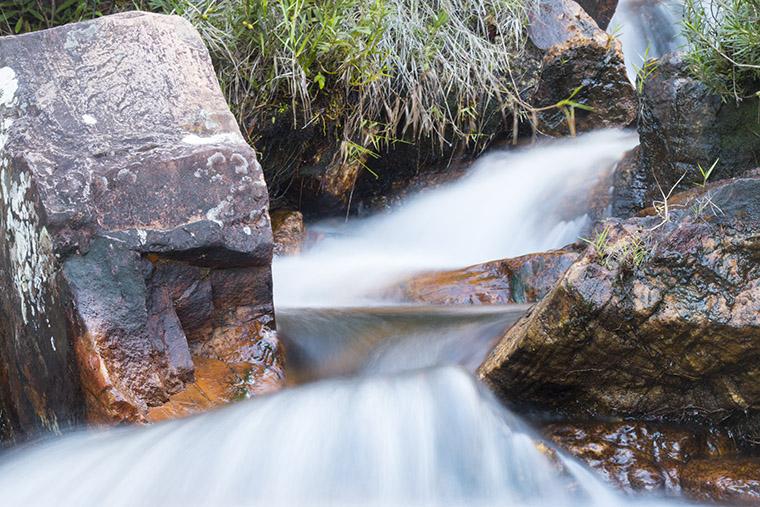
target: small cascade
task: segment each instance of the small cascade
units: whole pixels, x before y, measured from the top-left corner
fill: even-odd
[[[102,432],[84,432],[11,452],[0,462],[0,488],[4,505],[59,506],[215,505],[220,506],[430,506],[507,507],[528,506],[564,507],[585,506],[612,507],[627,505],[631,502],[612,493],[584,469],[546,449],[524,424],[503,408],[465,371],[449,366],[389,377],[324,381],[225,408],[217,412],[140,429],[120,429]]]
[[[625,151],[637,145],[636,133],[617,131],[601,131],[522,150],[493,152],[479,159],[467,177],[431,192],[424,192],[397,209],[366,220],[351,223],[303,255],[276,260],[273,269],[276,307],[314,307],[359,306],[378,303],[376,295],[381,289],[413,273],[438,269],[457,268],[482,262],[557,248],[577,240],[589,221],[587,214],[593,190]]]
[[[642,67],[645,58],[657,58],[666,53],[677,50],[682,47],[685,42],[681,34],[679,22],[682,16],[683,8],[681,0],[620,0],[615,13],[609,25],[607,31],[618,36],[622,43],[629,77],[632,82],[636,81],[638,69]]]

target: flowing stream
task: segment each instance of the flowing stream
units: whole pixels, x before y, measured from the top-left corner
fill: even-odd
[[[555,451],[491,396],[472,374],[493,343],[527,309],[523,306],[467,307],[424,307],[396,304],[377,296],[380,288],[414,271],[451,267],[560,246],[575,239],[587,223],[584,197],[635,139],[634,135],[610,130],[515,153],[486,156],[466,179],[417,197],[396,211],[340,229],[318,246],[296,258],[278,260],[275,267],[279,329],[292,356],[292,378],[305,384],[198,416],[142,428],[83,431],[8,451],[0,460],[0,488],[3,505],[121,506],[149,505],[386,506],[473,506],[620,507],[632,505],[668,505],[673,502],[659,499],[635,500],[616,494],[581,465]]]
[[[79,506],[95,505],[336,506],[470,506],[621,507],[633,505],[675,505],[674,500],[625,498],[600,483],[587,469],[545,443],[475,380],[474,370],[506,329],[525,312],[526,306],[458,307],[413,306],[391,300],[386,289],[416,272],[453,268],[560,247],[577,239],[590,225],[591,196],[605,191],[605,177],[615,161],[638,142],[634,133],[606,131],[517,151],[493,153],[482,158],[464,179],[412,198],[395,210],[348,224],[317,224],[326,238],[300,256],[275,260],[274,287],[279,332],[287,347],[291,381],[302,385],[195,417],[138,428],[82,431],[17,448],[0,456],[0,500],[2,505]],[[618,15],[633,33],[643,33],[634,23],[634,0],[623,1]]]

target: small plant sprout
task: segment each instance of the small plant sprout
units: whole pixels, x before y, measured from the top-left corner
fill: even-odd
[[[596,254],[600,259],[606,265],[607,250],[610,230],[610,225],[606,225],[596,236],[593,240],[581,237],[580,239],[586,243],[592,246]]]
[[[716,159],[714,163],[710,167],[710,168],[706,170],[702,167],[700,163],[697,164],[698,169],[703,179],[701,186],[705,187],[712,173],[716,167],[720,159]]]
[[[672,209],[676,207],[676,206],[670,204],[669,200],[674,191],[687,174],[685,172],[670,189],[666,195],[655,175],[655,179],[658,188],[662,196],[662,201],[657,200],[653,201],[653,207],[657,215],[661,218],[661,222],[649,230],[653,231],[670,222],[671,218],[670,213]]]
[[[561,110],[564,114],[572,137],[576,137],[575,108],[587,111],[593,111],[592,107],[573,100],[583,87],[582,85],[574,89],[568,97],[554,104],[551,108],[556,108]]]
[[[650,48],[648,45],[642,57],[642,65],[640,66],[634,65],[634,69],[637,77],[636,80],[636,87],[639,95],[643,94],[643,88],[646,81],[653,72],[655,72],[658,67],[658,60],[649,57]]]
[[[603,265],[609,269],[615,264],[623,266],[628,265],[639,268],[649,255],[649,251],[641,235],[637,233],[627,233],[618,238],[616,241],[610,241],[610,235],[611,229],[609,225],[606,225],[593,240],[582,238],[580,239],[593,247],[595,253]]]

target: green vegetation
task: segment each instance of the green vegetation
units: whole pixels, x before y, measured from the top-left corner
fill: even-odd
[[[737,101],[751,97],[760,97],[760,0],[686,0],[684,7],[684,34],[689,44],[687,56],[693,74],[725,99],[732,98]]]
[[[640,267],[649,255],[649,251],[643,238],[639,233],[630,233],[626,231],[613,241],[610,237],[611,229],[610,225],[606,225],[596,236],[593,240],[584,238],[579,238],[592,246],[597,257],[602,264],[609,269],[615,265],[624,266]]]
[[[650,48],[648,45],[642,57],[642,66],[634,65],[634,69],[636,74],[636,88],[639,95],[643,95],[643,87],[650,75],[658,69],[658,60],[649,57]]]
[[[412,142],[427,138],[441,147],[462,143],[477,147],[487,141],[484,124],[492,115],[525,111],[516,89],[513,65],[522,52],[527,14],[525,0],[184,0],[86,1],[0,0],[0,33],[14,33],[39,29],[132,8],[182,15],[199,30],[210,51],[226,95],[241,124],[253,132],[268,124],[286,119],[294,129],[313,124],[322,125],[325,132],[335,132],[345,160],[369,150],[375,152],[401,138]]]

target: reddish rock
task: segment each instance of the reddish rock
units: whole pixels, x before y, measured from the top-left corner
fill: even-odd
[[[681,472],[682,478],[681,482],[684,494],[694,500],[702,502],[714,502],[723,504],[756,506],[760,505],[760,459],[755,458],[745,459],[738,459],[705,460],[692,460]]]
[[[306,235],[303,216],[300,212],[288,210],[275,210],[270,213],[272,224],[274,244],[274,255],[292,255],[300,253],[304,243]]]
[[[388,292],[387,296],[415,303],[453,305],[460,304],[490,304],[531,303],[539,300],[549,291],[564,272],[579,256],[578,250],[573,247],[569,248],[534,254],[476,265],[459,270],[429,273],[418,275],[402,283]]]
[[[272,239],[266,187],[254,151],[245,143],[221,93],[207,52],[197,32],[182,18],[141,13],[126,13],[31,34],[0,39],[0,191],[0,308],[5,317],[0,325],[0,434],[8,440],[41,430],[55,431],[83,421],[144,421],[149,412],[194,385],[197,359],[222,361],[281,377],[281,355],[274,332],[271,286]]]
[[[735,452],[726,435],[706,434],[689,428],[637,421],[639,422],[591,422],[550,424],[544,428],[544,433],[561,448],[596,470],[603,479],[618,488],[629,493],[646,491],[680,495],[682,468],[694,458],[714,457]]]
[[[555,410],[581,417],[592,415],[659,418],[700,422],[731,427],[739,437],[757,440],[760,416],[753,407],[760,403],[760,341],[760,199],[760,177],[728,180],[691,199],[688,205],[671,209],[667,223],[658,216],[607,222],[608,236],[599,250],[591,246],[567,271],[548,295],[509,331],[480,368],[480,376],[500,395],[514,403]],[[699,215],[694,210],[708,198],[721,210],[715,213],[708,207]]]

